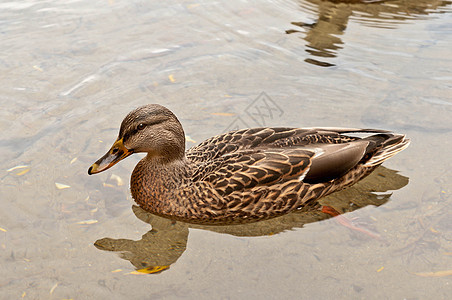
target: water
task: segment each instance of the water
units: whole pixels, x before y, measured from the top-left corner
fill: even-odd
[[[0,77],[1,131],[0,272],[0,299],[127,298],[289,298],[306,299],[332,297],[343,298],[445,299],[451,294],[452,244],[451,204],[452,76],[452,32],[451,1],[391,1],[364,3],[357,1],[235,1],[221,2],[155,1],[29,1],[0,3]],[[324,200],[350,212],[344,216],[364,232],[348,228],[333,219],[316,222],[320,216],[295,214],[259,224],[230,228],[203,228],[169,224],[132,207],[127,180],[139,157],[131,157],[103,174],[87,176],[87,168],[108,149],[116,137],[120,121],[131,109],[146,103],[159,103],[171,109],[180,119],[188,136],[188,147],[229,128],[248,126],[331,126],[383,128],[405,133],[413,140],[409,148],[384,164],[387,168],[356,187]],[[137,275],[134,270],[152,266],[167,266],[159,274]]]

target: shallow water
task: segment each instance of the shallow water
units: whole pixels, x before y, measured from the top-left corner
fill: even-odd
[[[0,77],[1,129],[0,274],[0,299],[124,298],[289,298],[306,299],[332,297],[341,298],[445,299],[451,293],[452,247],[451,198],[452,84],[452,1],[419,0],[415,1],[255,1],[201,2],[173,1],[36,1],[0,2]],[[356,228],[342,226],[339,219],[318,220],[325,216],[291,214],[286,217],[245,227],[223,228],[188,227],[179,223],[173,225],[133,208],[127,181],[139,155],[131,157],[98,176],[87,176],[87,168],[108,149],[116,137],[121,119],[133,108],[146,103],[159,103],[168,107],[180,118],[187,135],[187,148],[227,129],[258,126],[330,126],[380,128],[406,133],[413,141],[409,148],[385,163],[384,177],[376,174],[360,185],[324,200],[349,213],[344,215]],[[165,266],[159,274],[139,275],[134,270],[154,266]]]

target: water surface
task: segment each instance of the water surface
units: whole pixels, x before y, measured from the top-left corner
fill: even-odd
[[[1,177],[0,226],[0,298],[9,299],[172,298],[287,298],[306,299],[332,297],[345,298],[444,299],[451,294],[452,244],[451,202],[452,80],[452,28],[451,1],[322,1],[312,0],[199,2],[177,1],[38,1],[0,2],[0,125]],[[412,140],[411,147],[385,163],[384,177],[377,174],[361,185],[324,200],[338,205],[348,220],[372,235],[345,227],[335,219],[322,220],[325,216],[293,214],[274,221],[243,228],[202,228],[168,224],[134,208],[127,184],[138,155],[97,176],[87,176],[87,168],[110,147],[117,134],[120,121],[132,109],[145,103],[159,103],[171,109],[180,119],[188,137],[187,148],[229,128],[258,126],[333,126],[389,129],[407,134]],[[133,271],[150,266],[170,266],[157,274],[139,275]]]

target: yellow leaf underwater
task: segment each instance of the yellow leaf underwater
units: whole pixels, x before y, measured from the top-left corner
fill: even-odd
[[[154,266],[136,270],[129,273],[129,274],[140,275],[149,274],[153,274],[161,272],[167,269],[171,266],[167,265],[165,266]]]
[[[16,173],[17,176],[21,176],[29,172],[31,170],[28,168],[26,169],[25,169],[20,172]]]
[[[58,287],[58,283],[55,283],[53,287],[51,288],[49,293],[52,294],[53,294],[54,290]]]
[[[122,271],[122,269],[118,269],[111,271],[111,273],[117,273]]]
[[[211,113],[211,115],[222,116],[234,116],[237,114],[231,113],[225,113],[221,112],[217,112],[215,113]]]
[[[76,224],[83,225],[89,225],[93,224],[98,223],[98,220],[92,219],[88,220],[85,220],[77,222],[76,223]]]
[[[7,232],[7,230],[3,228],[0,227],[0,231]]]
[[[185,135],[186,141],[189,142],[196,143],[196,141],[192,139],[189,135]]]
[[[438,277],[451,276],[452,274],[452,269],[450,270],[443,271],[431,272],[424,272],[416,273],[414,274],[420,276],[425,277]]]
[[[430,231],[433,233],[439,233],[439,231],[438,231],[432,227],[430,227]]]
[[[112,180],[116,181],[117,186],[122,186],[124,184],[122,179],[118,175],[112,174],[110,178]]]
[[[26,168],[29,166],[25,165],[19,165],[14,167],[13,167],[7,170],[7,172],[11,172],[17,169]]]
[[[55,187],[56,185],[57,189],[63,189],[70,188],[70,186],[65,184],[55,182]]]
[[[39,71],[42,72],[43,72],[43,69],[36,65],[33,66],[34,69]]]

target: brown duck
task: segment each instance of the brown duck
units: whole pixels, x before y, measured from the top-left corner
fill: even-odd
[[[133,153],[144,152],[148,154],[136,166],[131,177],[131,192],[134,199],[143,209],[161,216],[190,223],[219,224],[244,223],[276,217],[297,209],[313,209],[319,206],[317,200],[322,197],[358,182],[386,160],[406,148],[410,141],[403,135],[383,130],[332,128],[256,128],[233,131],[213,137],[186,151],[184,130],[176,117],[170,110],[160,105],[150,104],[138,108],[129,113],[122,122],[118,138],[108,152],[88,169],[89,175],[102,172]],[[366,134],[363,138],[356,136]]]

